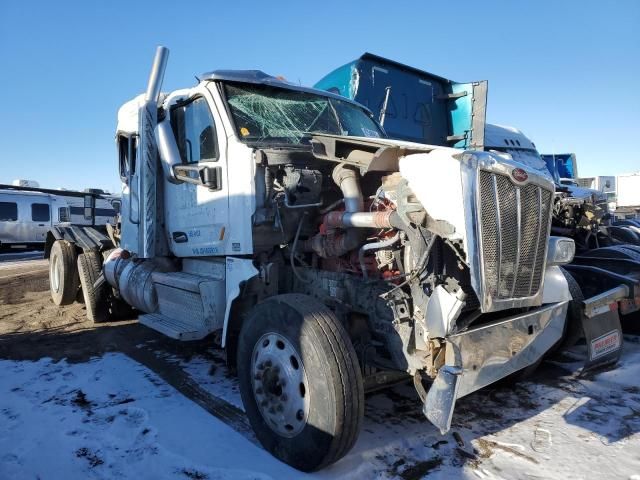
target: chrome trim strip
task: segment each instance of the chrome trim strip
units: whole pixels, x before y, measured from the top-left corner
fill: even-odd
[[[538,187],[537,191],[538,195],[538,223],[539,227],[537,231],[536,246],[534,251],[534,255],[533,262],[534,268],[531,275],[530,282],[529,291],[529,295],[531,295],[533,286],[533,280],[535,276],[535,267],[537,260],[537,256],[539,247],[540,235],[540,229],[542,229],[542,206],[543,208],[542,199],[542,188]],[[542,290],[542,280],[540,289]]]
[[[497,178],[495,174],[492,174],[492,178],[494,193],[494,197],[496,205],[496,218],[498,237],[498,248],[496,261],[497,269],[496,287],[497,291],[497,295],[499,296],[500,290],[501,270],[502,266],[502,236],[500,233],[502,229],[501,222],[501,216],[500,201],[497,183]],[[483,279],[485,278],[483,274]],[[479,238],[482,239],[482,236]],[[482,242],[481,247],[482,249]],[[483,265],[484,267],[484,260]],[[484,274],[484,268],[483,271]]]
[[[517,226],[516,249],[516,256],[514,266],[513,280],[513,284],[511,292],[511,297],[513,298],[515,294],[515,290],[518,283],[518,279],[520,267],[520,259],[521,237],[522,230],[521,226],[522,216],[521,207],[522,209],[521,200],[521,191],[520,187],[516,187],[515,191],[516,195],[516,210]],[[539,236],[539,229],[537,232]]]

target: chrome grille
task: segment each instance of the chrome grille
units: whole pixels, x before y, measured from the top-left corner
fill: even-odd
[[[544,269],[552,192],[532,183],[521,186],[514,184],[508,176],[480,170],[479,187],[480,191],[481,249],[482,253],[485,294],[495,300],[504,300],[529,297],[537,294],[540,288]]]

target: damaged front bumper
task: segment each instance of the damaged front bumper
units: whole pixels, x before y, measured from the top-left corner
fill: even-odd
[[[569,300],[545,305],[527,313],[480,326],[473,329],[446,337],[446,350],[445,365],[441,367],[425,399],[424,414],[443,433],[449,431],[456,400],[538,362],[552,348],[562,340],[566,333],[566,325]],[[625,297],[628,292],[625,286],[620,286],[583,301],[578,301],[580,318],[576,319],[586,344],[587,356],[583,371],[616,363],[620,357],[622,349],[622,332],[617,306],[620,299]]]
[[[444,433],[449,430],[456,400],[535,363],[543,357],[563,336],[569,301],[565,301],[540,307],[528,313],[493,322],[446,338],[446,357],[445,364],[439,371],[427,395],[424,405],[424,412],[427,418]]]

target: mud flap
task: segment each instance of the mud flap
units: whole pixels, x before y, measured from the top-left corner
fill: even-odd
[[[585,337],[587,349],[587,359],[582,370],[583,372],[601,367],[607,365],[617,363],[621,355],[622,349],[622,330],[619,315],[616,307],[591,317],[582,316],[582,326]]]
[[[587,358],[583,367],[582,372],[617,363],[622,353],[622,329],[618,311],[618,301],[628,296],[628,288],[623,285],[586,300],[582,301],[581,324],[587,347]]]
[[[458,381],[463,370],[459,367],[444,365],[439,371],[434,381],[427,394],[423,408],[423,412],[429,421],[433,424],[444,434],[449,431],[457,397]]]

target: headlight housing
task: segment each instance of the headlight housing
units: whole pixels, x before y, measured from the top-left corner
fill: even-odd
[[[575,253],[575,243],[571,238],[550,236],[547,254],[547,260],[546,262],[547,266],[562,265],[570,263],[574,259]]]

